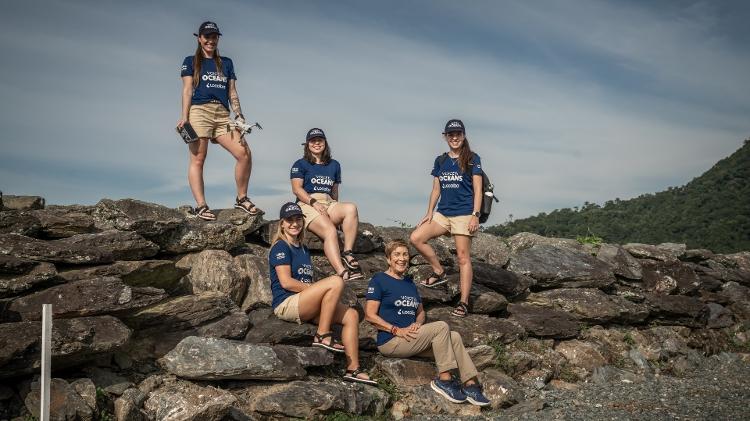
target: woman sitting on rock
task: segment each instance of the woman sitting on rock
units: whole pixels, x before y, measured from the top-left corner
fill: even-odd
[[[468,313],[469,299],[473,275],[470,253],[471,247],[471,238],[479,227],[479,219],[482,200],[482,174],[480,157],[471,151],[468,140],[465,136],[465,127],[461,120],[453,119],[446,123],[443,136],[449,146],[449,151],[437,157],[432,170],[433,184],[428,204],[427,212],[410,236],[410,241],[431,266],[433,271],[422,284],[427,287],[434,287],[447,282],[445,271],[432,247],[426,241],[448,234],[454,236],[460,275],[460,301],[451,314],[458,317],[465,317]]]
[[[290,175],[292,190],[305,216],[305,228],[322,239],[325,254],[336,273],[345,280],[362,279],[362,275],[360,266],[352,251],[357,234],[358,220],[358,212],[355,204],[348,202],[338,202],[338,189],[341,182],[341,168],[339,163],[331,157],[331,151],[324,133],[320,128],[313,128],[308,131],[304,145],[304,156],[293,164]],[[344,235],[344,251],[340,252],[337,228],[340,224]]]
[[[387,357],[407,358],[413,356],[434,356],[439,374],[437,379],[431,382],[432,389],[454,403],[461,403],[466,401],[479,406],[490,405],[489,401],[483,394],[477,379],[477,371],[464,346],[460,334],[450,330],[448,324],[442,320],[425,324],[425,312],[416,286],[411,278],[406,275],[410,258],[408,247],[405,241],[395,240],[386,245],[385,252],[389,267],[387,271],[375,274],[369,284],[366,297],[366,319],[378,329],[377,342],[378,350]],[[450,370],[458,368],[461,383],[453,380]]]
[[[344,285],[342,277],[336,275],[314,282],[313,277],[313,268],[309,252],[302,243],[305,235],[303,211],[297,204],[289,202],[283,205],[280,211],[278,227],[273,239],[269,255],[270,276],[273,299],[272,304],[274,313],[279,319],[300,323],[304,321],[316,323],[318,327],[311,346],[321,347],[334,352],[345,353],[347,358],[347,368],[344,376],[345,380],[370,384],[377,384],[359,367],[358,340],[359,315],[356,310],[339,302]],[[342,324],[342,343],[333,337],[331,327],[332,323]]]

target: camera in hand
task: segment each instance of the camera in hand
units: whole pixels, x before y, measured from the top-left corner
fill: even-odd
[[[177,132],[186,144],[188,144],[197,141],[199,138],[197,134],[189,122],[185,122],[182,127],[176,127]]]

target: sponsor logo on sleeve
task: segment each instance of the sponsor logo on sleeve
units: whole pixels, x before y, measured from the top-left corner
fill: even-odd
[[[286,256],[287,255],[283,252],[278,252],[275,257],[276,257],[276,260],[283,260]]]
[[[184,63],[181,67],[181,71],[186,71],[187,69],[187,65],[185,64]]]
[[[297,167],[293,167],[291,170],[292,173],[297,173],[299,172],[299,168]]]
[[[367,295],[368,294],[373,294],[374,292],[374,287],[370,287],[372,286],[368,287]]]

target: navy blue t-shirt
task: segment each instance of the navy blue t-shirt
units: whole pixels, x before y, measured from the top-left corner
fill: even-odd
[[[290,179],[299,178],[303,179],[303,187],[306,192],[311,193],[320,193],[331,194],[334,184],[341,184],[341,170],[340,165],[336,160],[332,159],[326,164],[313,164],[303,158],[296,161],[291,168]]]
[[[284,289],[281,284],[275,269],[276,266],[285,265],[291,266],[291,276],[296,280],[305,283],[313,283],[313,268],[309,252],[306,247],[302,246],[297,247],[289,244],[283,240],[278,240],[272,247],[269,252],[269,263],[272,294],[272,306],[274,309],[286,299],[296,293],[285,289]]]
[[[472,175],[482,175],[481,162],[479,155],[474,154],[469,170],[462,174],[457,159],[447,157],[441,166],[439,162],[442,156],[438,156],[435,160],[431,176],[438,177],[440,184],[440,199],[436,210],[445,216],[454,216],[469,215],[473,212],[474,200],[473,195],[474,191],[473,186]]]
[[[421,302],[417,287],[411,278],[407,276],[402,279],[392,277],[383,271],[374,275],[369,283],[366,299],[381,302],[377,314],[387,322],[400,328],[405,328],[416,322],[417,310]],[[394,337],[390,332],[379,330],[377,337],[377,346],[384,344]]]
[[[236,80],[233,64],[230,58],[222,56],[222,73],[221,77],[217,72],[216,65],[213,59],[202,58],[200,81],[194,90],[191,102],[192,105],[204,104],[214,100],[218,100],[229,110],[228,98],[229,90],[228,80]],[[184,59],[181,70],[181,77],[193,75],[193,56],[189,56]]]

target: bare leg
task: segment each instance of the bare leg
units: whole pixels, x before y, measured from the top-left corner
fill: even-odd
[[[338,303],[334,317],[334,322],[342,325],[342,342],[345,348],[345,353],[347,360],[347,370],[353,370],[360,367],[358,345],[359,347],[359,336],[358,332],[359,322],[359,315],[356,310],[340,303]],[[362,373],[358,377],[368,378],[367,374]]]
[[[352,203],[339,203],[328,212],[333,225],[341,225],[344,236],[344,250],[352,250],[356,239],[358,226],[358,213],[356,205]]]
[[[458,263],[460,274],[460,299],[464,304],[469,302],[470,291],[473,278],[473,272],[470,255],[471,247],[471,237],[466,235],[455,235],[453,236],[456,246]]]
[[[434,250],[427,242],[432,239],[448,233],[446,229],[435,221],[429,223],[421,225],[414,230],[410,236],[410,241],[414,246],[430,265],[435,273],[439,274],[445,272]]]
[[[322,214],[312,221],[308,227],[309,231],[321,238],[323,242],[324,253],[337,274],[341,274],[345,268],[340,257],[340,251],[337,232],[335,227],[329,218],[326,215]]]
[[[344,286],[342,277],[336,276],[331,276],[314,283],[308,288],[299,293],[299,311],[300,319],[304,321],[317,320],[318,326],[318,333],[327,333],[331,331],[332,320]]]
[[[252,166],[252,157],[249,147],[243,139],[242,142],[239,134],[236,130],[232,130],[224,135],[217,137],[216,141],[236,159],[235,169],[234,173],[237,191],[237,197],[240,198],[247,196],[247,193]]]
[[[191,190],[198,207],[202,206],[206,204],[204,193],[203,169],[205,160],[207,155],[208,145],[208,138],[200,138],[200,139],[189,144],[189,161],[188,179]]]

